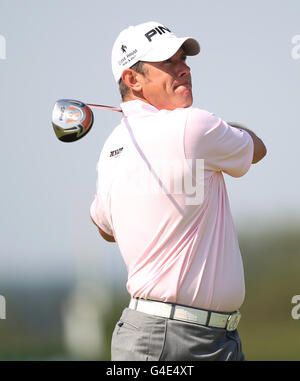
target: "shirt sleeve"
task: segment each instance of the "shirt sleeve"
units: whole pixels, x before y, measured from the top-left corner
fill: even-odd
[[[109,222],[106,216],[101,198],[99,194],[96,194],[90,208],[90,213],[91,217],[98,227],[100,227],[103,231],[109,235],[113,236],[114,235],[109,223]]]
[[[204,159],[204,165],[205,169],[215,171],[222,171],[234,177],[240,177],[247,173],[252,163],[254,146],[252,138],[246,131],[230,126],[226,122],[207,111],[191,107],[185,128],[185,133],[184,142],[186,158],[195,159]]]

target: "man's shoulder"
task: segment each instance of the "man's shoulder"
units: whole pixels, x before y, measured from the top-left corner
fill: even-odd
[[[183,108],[176,108],[172,110],[168,110],[164,109],[161,110],[157,113],[152,116],[162,119],[165,117],[168,118],[174,118],[187,117],[195,119],[201,119],[201,120],[209,118],[214,115],[214,114],[204,109],[199,108],[190,106],[191,107]]]
[[[113,129],[105,139],[101,149],[100,158],[104,156],[106,154],[104,153],[111,150],[111,147],[117,146],[119,141],[122,140],[122,137],[124,133],[124,131],[121,127],[121,123],[116,126]]]
[[[197,119],[197,118],[202,120],[205,119],[209,119],[216,116],[215,115],[215,114],[205,109],[204,109],[197,107],[190,107],[187,109],[190,117],[193,118]]]
[[[163,110],[167,113],[166,114],[171,116],[176,117],[180,115],[185,115],[188,119],[190,121],[196,121],[201,122],[210,121],[217,118],[218,119],[215,114],[207,110],[197,107],[193,107],[191,106],[187,108],[177,108],[171,111]]]
[[[186,127],[187,129],[196,130],[198,134],[202,132],[203,134],[207,133],[209,130],[216,126],[220,124],[221,121],[222,120],[213,113],[204,109],[196,107],[189,107],[187,110],[187,116]]]

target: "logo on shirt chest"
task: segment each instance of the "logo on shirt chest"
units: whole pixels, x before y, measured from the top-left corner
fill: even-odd
[[[110,156],[108,157],[115,157],[117,156],[122,152],[123,148],[122,146],[121,148],[115,149],[117,150],[110,151]]]

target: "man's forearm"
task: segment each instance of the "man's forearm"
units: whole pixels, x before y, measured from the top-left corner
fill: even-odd
[[[250,135],[253,141],[254,145],[253,161],[251,162],[254,164],[258,162],[266,155],[267,151],[265,146],[262,140],[259,138],[257,136],[254,132],[241,125],[237,123],[233,123],[229,122],[228,124],[233,127],[244,130],[245,131]]]

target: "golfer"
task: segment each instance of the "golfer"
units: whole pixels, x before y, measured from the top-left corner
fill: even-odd
[[[105,240],[117,243],[128,270],[127,290],[132,298],[116,325],[112,337],[111,360],[176,360],[245,360],[237,328],[241,315],[239,309],[243,302],[245,293],[243,264],[225,185],[223,173],[237,178],[246,174],[252,164],[259,162],[266,154],[266,149],[262,141],[251,131],[241,126],[232,126],[210,112],[193,106],[191,70],[186,61],[187,57],[197,55],[200,51],[199,43],[191,37],[179,38],[166,26],[157,22],[149,22],[124,29],[115,41],[112,51],[112,71],[121,93],[123,118],[105,142],[99,158],[97,192],[90,209],[91,217]]]

